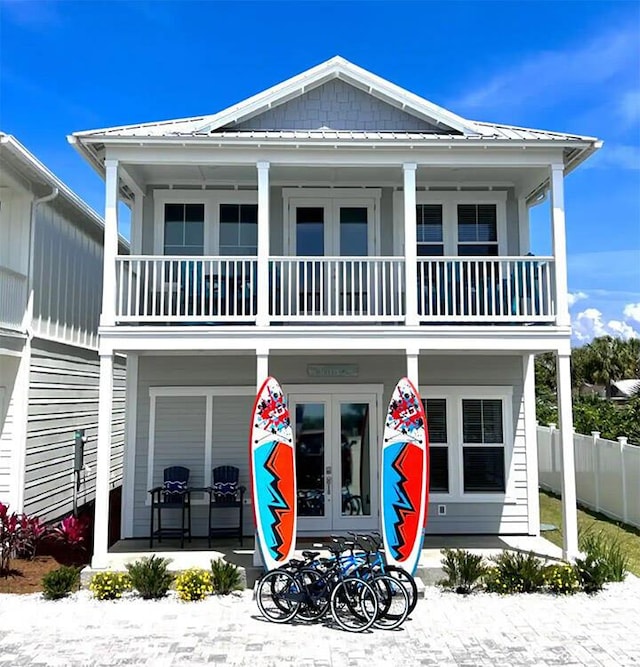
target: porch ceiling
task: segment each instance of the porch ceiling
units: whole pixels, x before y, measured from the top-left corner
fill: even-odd
[[[149,165],[125,165],[126,170],[141,186],[154,185],[189,186],[208,186],[237,184],[257,187],[257,170],[255,165],[227,166],[199,165],[169,165],[165,164]],[[401,186],[403,177],[401,167],[325,167],[315,166],[303,167],[272,164],[270,171],[270,182],[275,185],[352,185]],[[545,168],[468,168],[419,167],[417,171],[417,187],[451,187],[468,185],[512,185],[519,191],[529,191],[546,179],[548,175]]]

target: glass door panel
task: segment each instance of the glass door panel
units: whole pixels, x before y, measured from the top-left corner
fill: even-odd
[[[313,397],[301,397],[292,401],[291,407],[294,420],[297,499],[297,507],[299,526],[302,530],[329,527],[330,518],[327,509],[330,500],[331,470],[329,461],[330,451],[330,414],[327,401]]]
[[[369,428],[369,403],[344,403],[340,402],[340,409],[341,453],[340,460],[340,473],[342,498],[341,507],[342,516],[364,515],[368,517],[371,513],[370,443]]]
[[[332,528],[336,530],[350,530],[371,529],[377,527],[377,459],[376,400],[374,395],[356,395],[349,397],[334,395],[333,405],[335,429],[334,460],[334,479],[341,484],[341,495],[334,494],[332,506],[333,523]]]

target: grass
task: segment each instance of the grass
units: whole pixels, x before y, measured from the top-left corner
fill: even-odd
[[[629,571],[640,577],[640,530],[635,528],[615,521],[601,514],[586,509],[578,508],[578,525],[579,533],[601,533],[609,538],[619,540],[622,547],[629,559]],[[553,524],[559,529],[542,533],[544,537],[558,546],[562,546],[562,517],[561,500],[554,495],[541,491],[539,495],[540,501],[540,523]]]

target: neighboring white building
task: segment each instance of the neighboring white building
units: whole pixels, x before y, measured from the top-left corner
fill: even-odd
[[[80,507],[95,497],[99,369],[97,328],[101,306],[104,222],[101,218],[19,143],[14,137],[0,132],[0,502],[8,503],[12,510],[53,520],[73,510],[74,497]],[[120,359],[115,365],[114,411],[109,430],[112,440],[105,491],[121,486],[124,427],[124,362]],[[83,470],[74,474],[74,430],[83,428],[87,437]],[[128,246],[122,241],[117,250],[125,255]]]
[[[601,146],[594,138],[467,120],[337,57],[214,115],[75,133],[69,140],[106,180],[104,293],[100,331],[101,389],[95,566],[104,566],[107,555],[105,526],[114,354],[125,353],[129,361],[122,525],[124,537],[143,537],[149,534],[149,488],[161,481],[165,466],[186,465],[194,486],[207,486],[214,465],[235,464],[248,486],[248,421],[256,388],[268,374],[276,376],[287,393],[296,432],[300,535],[377,528],[379,440],[387,401],[398,378],[407,374],[426,398],[431,440],[431,500],[427,533],[539,534],[533,355],[549,350],[557,354],[564,472],[565,554],[577,552],[570,377],[570,320],[568,310],[563,178]],[[529,208],[551,196],[552,256],[530,257]],[[117,201],[132,207],[132,256],[117,254]],[[362,513],[356,516],[343,512],[346,492],[362,497]],[[206,508],[195,500],[194,533],[206,533]],[[246,512],[245,531],[252,533],[251,512]]]

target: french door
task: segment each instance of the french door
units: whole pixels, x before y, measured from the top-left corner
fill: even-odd
[[[378,527],[378,489],[377,402],[375,394],[361,393],[293,393],[288,396],[294,431],[296,462],[298,526],[299,531],[323,532],[368,529]]]
[[[374,255],[374,200],[369,198],[331,199],[292,198],[290,202],[290,248],[294,250],[296,256],[306,258],[300,262],[297,271],[297,283],[299,287],[299,310],[309,315],[320,315],[337,316],[348,314],[363,314],[368,278],[368,265],[356,258]],[[353,259],[341,261],[341,257]]]

